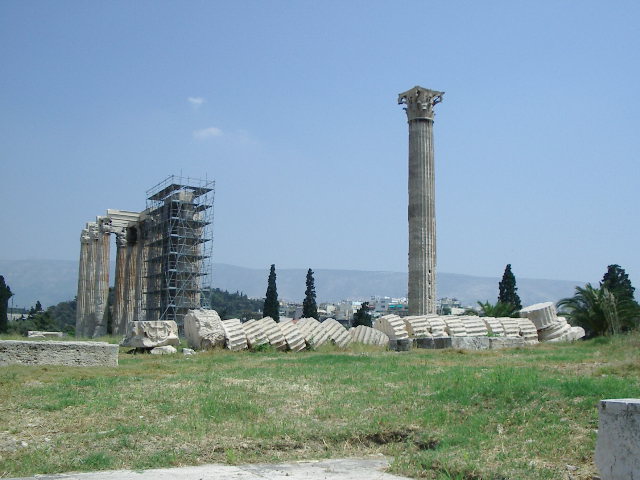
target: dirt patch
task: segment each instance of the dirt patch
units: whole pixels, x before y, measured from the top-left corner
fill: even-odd
[[[372,433],[358,438],[360,442],[366,445],[383,445],[403,443],[413,444],[417,448],[420,450],[433,450],[437,448],[440,443],[438,439],[425,437],[415,430],[411,429],[405,430],[391,430]]]

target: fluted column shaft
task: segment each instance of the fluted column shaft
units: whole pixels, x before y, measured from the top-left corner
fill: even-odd
[[[78,285],[76,300],[76,336],[84,336],[87,310],[87,293],[88,281],[87,277],[88,273],[88,265],[91,245],[90,242],[89,230],[85,227],[82,231],[80,240],[81,240],[79,264]]]
[[[146,262],[148,251],[148,247],[145,245],[143,229],[140,229],[136,246],[136,250],[135,254],[136,258],[136,269],[135,302],[134,321],[140,321],[147,320],[145,298],[145,292],[147,287],[146,268]]]
[[[410,314],[417,315],[435,313],[435,303],[436,235],[435,198],[433,143],[433,121],[429,119],[416,119],[409,122],[409,165],[408,188],[409,193],[408,212],[409,234],[409,276],[408,289]]]
[[[124,302],[124,306],[123,319],[124,323],[123,327],[125,335],[127,333],[128,325],[132,322],[136,320],[135,314],[136,310],[136,287],[138,283],[137,255],[138,249],[136,243],[129,241],[128,240],[126,248],[126,264],[125,279]]]
[[[125,310],[126,306],[125,299],[125,294],[127,286],[126,272],[127,268],[127,254],[128,250],[126,237],[125,233],[118,233],[116,236],[116,264],[114,286],[114,301],[112,313],[112,333],[115,335],[121,335],[126,333],[126,325]]]
[[[83,326],[81,336],[86,337],[92,337],[95,326],[96,306],[95,298],[96,299],[96,264],[98,248],[98,238],[99,234],[97,225],[94,221],[87,224],[89,235],[89,244],[86,267],[86,290]]]
[[[96,249],[95,308],[95,320],[94,329],[92,333],[92,337],[99,337],[107,334],[107,312],[109,288],[110,235],[110,228],[103,218],[99,218],[99,231],[97,236]]]
[[[398,103],[405,104],[409,127],[408,220],[409,225],[408,304],[410,315],[422,315],[436,312],[436,235],[433,130],[434,106],[442,101],[443,92],[435,91],[416,86],[412,89],[399,95]]]

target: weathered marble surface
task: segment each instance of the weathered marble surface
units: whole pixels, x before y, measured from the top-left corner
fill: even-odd
[[[12,364],[37,365],[55,365],[89,367],[94,366],[107,366],[112,367],[118,365],[118,345],[110,344],[103,342],[73,342],[51,341],[30,341],[0,340],[0,366]]]
[[[409,231],[408,298],[410,315],[422,315],[436,312],[436,237],[434,150],[433,133],[434,106],[442,101],[443,93],[418,86],[398,95],[398,103],[405,105],[409,129],[408,213]]]
[[[55,338],[60,338],[64,336],[64,332],[46,331],[28,331],[27,333],[27,337],[29,338],[34,337]]]
[[[546,302],[542,303],[539,303],[525,307],[519,311],[520,317],[527,318],[535,324],[537,330],[540,330],[550,326],[556,322],[557,316],[555,305],[551,302]]]
[[[331,340],[328,332],[319,321],[313,318],[301,318],[297,324],[307,344],[312,348],[317,348]]]
[[[386,346],[389,342],[389,337],[382,332],[373,328],[362,325],[350,329],[349,332],[351,335],[354,342],[370,345]]]
[[[329,337],[334,343],[337,346],[341,348],[345,348],[349,346],[352,342],[352,338],[351,336],[345,327],[334,319],[330,318],[322,322],[321,321],[321,326],[327,333]]]
[[[150,354],[157,355],[177,354],[177,349],[171,345],[164,345],[166,346],[156,347],[152,349],[151,348]]]
[[[127,336],[121,344],[123,346],[137,348],[152,348],[167,345],[178,345],[179,341],[177,324],[173,321],[139,321],[135,322],[131,322]]]
[[[640,399],[609,399],[600,401],[599,408],[599,423],[595,456],[595,461],[600,473],[601,480],[640,480]]]
[[[266,334],[270,344],[279,350],[287,350],[287,345],[286,340],[280,328],[276,322],[270,317],[266,317],[258,321],[262,329]]]
[[[431,330],[431,326],[427,315],[421,315],[417,316],[408,316],[402,318],[409,336],[413,338],[428,337],[432,337]]]
[[[306,349],[306,343],[304,337],[296,325],[292,320],[288,322],[279,324],[282,333],[285,338],[289,350],[296,352]]]
[[[234,351],[244,350],[248,348],[247,337],[239,319],[230,319],[222,321],[222,323],[225,333],[225,344],[227,349]]]
[[[190,347],[194,349],[210,349],[218,347],[222,348],[225,344],[226,334],[220,318],[218,314],[215,310],[189,310],[184,318],[184,330],[186,339]]]
[[[387,335],[390,340],[400,340],[409,338],[409,335],[405,326],[405,323],[402,318],[396,315],[385,315],[375,320],[372,327],[381,331]]]
[[[269,343],[268,337],[262,328],[260,323],[256,320],[250,320],[242,324],[247,340],[249,348],[255,348]]]

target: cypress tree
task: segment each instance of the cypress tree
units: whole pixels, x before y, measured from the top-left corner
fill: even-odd
[[[363,302],[360,307],[358,311],[354,315],[352,325],[354,327],[361,325],[363,325],[368,327],[372,327],[372,316],[368,313],[369,309],[369,302]]]
[[[635,289],[632,285],[624,269],[617,265],[618,264],[608,265],[607,273],[606,271],[600,284],[601,287],[605,287],[612,293],[613,293],[618,300],[629,300],[635,303],[634,293]]]
[[[263,309],[263,315],[266,317],[272,317],[277,323],[279,320],[279,305],[277,293],[276,281],[275,264],[272,264],[270,270],[267,289]]]
[[[313,273],[312,269],[308,269],[306,279],[306,283],[305,298],[303,301],[303,317],[308,318],[313,318],[318,319],[318,314],[316,300],[316,296],[314,280]]]
[[[8,285],[6,285],[4,277],[0,275],[0,333],[8,333],[8,301],[13,295]]]
[[[499,293],[498,302],[505,304],[511,304],[516,311],[522,309],[521,301],[517,293],[516,280],[511,270],[511,264],[508,264],[505,269],[502,279],[499,283]]]

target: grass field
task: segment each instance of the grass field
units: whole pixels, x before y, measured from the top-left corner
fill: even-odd
[[[120,354],[119,368],[28,367],[20,366],[0,367],[0,477],[123,468],[140,469],[208,463],[278,462],[287,460],[353,456],[381,453],[394,457],[391,472],[419,478],[442,479],[590,479],[596,472],[593,461],[597,424],[597,401],[605,398],[640,397],[640,334],[568,344],[548,345],[505,351],[478,352],[414,350],[405,354],[362,348],[346,353],[334,351],[283,353],[266,351],[257,353],[208,352],[191,357]]]

